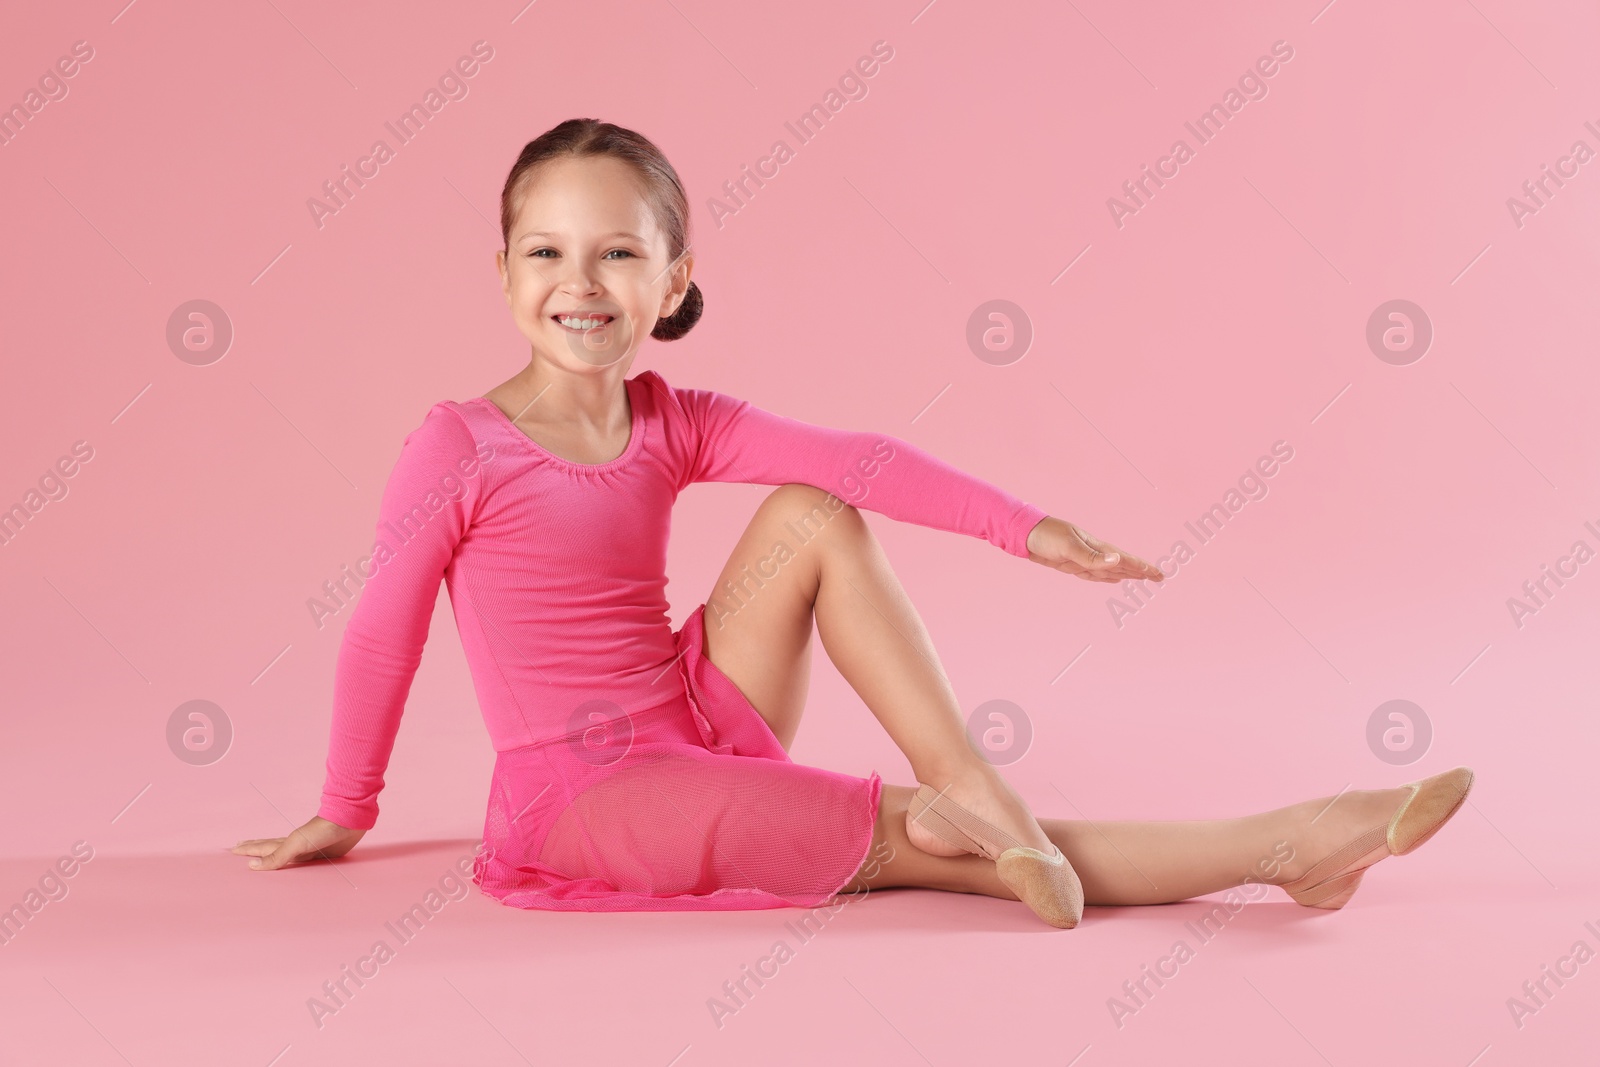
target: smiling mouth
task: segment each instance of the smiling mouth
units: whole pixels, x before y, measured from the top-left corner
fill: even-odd
[[[614,320],[612,316],[601,314],[591,314],[586,316],[564,315],[551,315],[551,320],[568,332],[577,333],[585,333],[595,329],[602,329]]]

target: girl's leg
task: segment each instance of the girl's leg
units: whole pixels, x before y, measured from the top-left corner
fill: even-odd
[[[1241,818],[1171,822],[1034,820],[1023,802],[968,740],[960,707],[919,617],[859,512],[811,486],[791,483],[770,493],[749,524],[706,602],[706,655],[736,684],[788,749],[798,728],[809,683],[810,639],[813,617],[829,657],[908,757],[918,780],[939,786],[960,803],[1035,848],[1057,844],[1078,873],[1090,905],[1150,904],[1175,901],[1240,885],[1248,879],[1277,885],[1292,880],[1354,835],[1386,820],[1404,798],[1405,789],[1351,791]],[[906,813],[914,787],[884,785],[869,859],[848,888],[918,886],[1015,899],[990,861],[965,853],[955,854],[918,826],[907,828]]]
[[[1043,819],[1039,822],[1079,875],[1088,905],[1139,905],[1175,902],[1253,882],[1278,886],[1301,876],[1310,866],[1366,829],[1383,823],[1406,797],[1404,788],[1352,791],[1233,819],[1178,821],[1103,821]],[[884,784],[869,859],[844,891],[904,886],[983,894],[1013,900],[1017,897],[999,880],[994,864],[974,856],[945,857],[929,855],[909,845],[904,819],[915,788]]]
[[[706,654],[759,711],[787,750],[798,728],[809,681],[810,636],[813,617],[828,656],[910,761],[916,779],[945,790],[947,796],[1029,846],[1049,851],[1051,842],[1022,800],[970,742],[960,706],[923,623],[859,510],[810,485],[789,484],[769,494],[741,538],[706,603]],[[909,829],[917,848],[941,856],[966,857],[918,824]]]

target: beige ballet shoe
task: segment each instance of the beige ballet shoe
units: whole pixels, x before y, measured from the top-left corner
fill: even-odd
[[[1054,855],[1023,845],[1009,834],[979,817],[933,787],[923,783],[910,801],[907,820],[916,822],[952,846],[994,861],[1000,879],[1045,922],[1057,928],[1072,929],[1082,920],[1083,892],[1080,880],[1060,849],[1052,845]]]
[[[1331,910],[1341,909],[1356,892],[1367,868],[1390,855],[1405,855],[1424,844],[1448,821],[1465,800],[1474,780],[1474,772],[1468,767],[1458,767],[1406,785],[1412,791],[1386,825],[1371,828],[1311,867],[1303,876],[1281,886],[1299,905]]]

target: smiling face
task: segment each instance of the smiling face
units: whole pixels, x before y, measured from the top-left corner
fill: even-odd
[[[694,258],[686,254],[675,264],[634,169],[620,159],[602,156],[557,158],[539,167],[533,174],[508,237],[508,248],[495,254],[505,297],[520,332],[529,340],[536,354],[563,368],[577,372],[620,365],[625,372],[641,338],[649,335],[658,319],[674,313],[686,292]]]

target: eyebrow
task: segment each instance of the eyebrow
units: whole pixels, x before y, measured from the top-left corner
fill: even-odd
[[[644,238],[636,234],[625,231],[613,231],[612,233],[600,235],[604,238],[620,237],[632,239],[640,243],[646,243]],[[532,237],[557,237],[561,235],[545,231],[531,231],[522,234],[516,239],[520,241]]]

